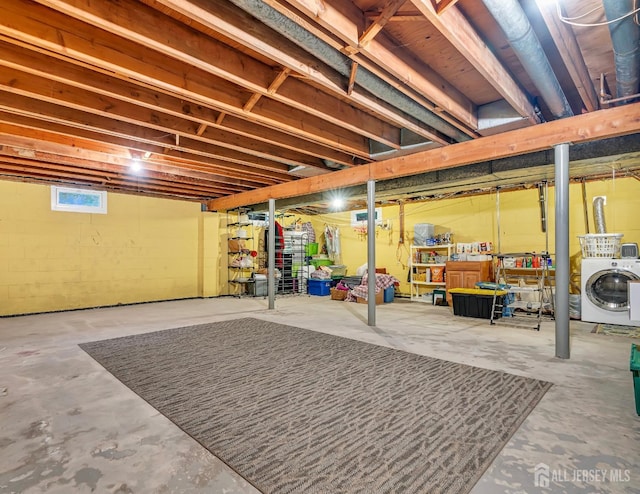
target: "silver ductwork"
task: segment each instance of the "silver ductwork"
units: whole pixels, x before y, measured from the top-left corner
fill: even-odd
[[[558,118],[572,116],[573,112],[538,39],[525,13],[517,0],[483,0],[484,4],[500,26],[521,63],[553,115]]]
[[[235,5],[317,58],[344,77],[349,78],[351,70],[351,62],[349,58],[319,38],[261,0],[229,0]],[[412,99],[364,67],[360,66],[356,75],[356,83],[363,88],[378,98],[388,103],[404,113],[458,142],[472,139],[454,126]]]
[[[609,26],[614,52],[616,72],[616,98],[623,98],[638,94],[640,90],[640,28],[636,23],[632,14],[608,25]],[[606,17],[609,22],[614,21],[630,13],[634,8],[635,0],[603,0]]]
[[[605,197],[601,196],[598,196],[593,198],[593,211],[595,227],[596,233],[601,234],[607,233],[606,230],[605,217],[604,213]]]

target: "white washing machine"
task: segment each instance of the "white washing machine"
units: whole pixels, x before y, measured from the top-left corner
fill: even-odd
[[[638,325],[639,321],[631,321],[629,307],[630,309],[628,281],[640,281],[640,259],[584,258],[581,264],[581,320],[590,322],[623,325]]]

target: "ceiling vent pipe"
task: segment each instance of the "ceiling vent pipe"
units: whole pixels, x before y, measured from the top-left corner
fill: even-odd
[[[350,77],[351,67],[350,59],[267,4],[262,0],[229,0],[235,5],[314,56],[346,78]],[[399,110],[456,141],[460,142],[470,140],[470,137],[437,115],[404,94],[365,68],[360,65],[356,75],[356,83],[378,98],[390,104]]]
[[[626,15],[623,19],[609,24],[609,28],[614,51],[616,74],[616,86],[617,98],[624,98],[638,94],[640,87],[640,28],[635,22],[634,15],[628,15],[634,8],[635,0],[603,0],[607,21],[614,21]]]
[[[524,11],[517,0],[483,0],[484,4],[501,27],[521,63],[553,115],[557,118],[562,118],[574,115],[571,108],[539,41]]]

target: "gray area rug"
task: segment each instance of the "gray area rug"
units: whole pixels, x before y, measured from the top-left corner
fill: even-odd
[[[463,493],[468,492],[552,384],[524,377],[449,362],[317,332],[251,318],[246,318],[99,341],[79,345],[108,371],[264,493]]]

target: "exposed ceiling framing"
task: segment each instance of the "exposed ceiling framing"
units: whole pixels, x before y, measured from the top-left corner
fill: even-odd
[[[606,102],[619,94],[600,95],[600,88],[618,87],[612,38],[608,25],[574,26],[562,20],[554,4],[543,0],[504,2],[523,12],[553,73],[575,117],[560,119],[552,114],[551,95],[545,94],[488,7],[490,0],[98,0],[3,0],[0,18],[0,179],[51,183],[197,201],[218,209],[314,194],[330,188],[354,187],[370,178],[387,181],[454,167],[471,167],[503,157],[534,153],[561,141],[579,143],[625,135],[640,140],[639,108],[630,96],[617,107]],[[579,22],[592,25],[606,20],[601,0],[562,0],[560,12],[563,17],[576,17],[593,10]],[[498,185],[548,178],[548,163],[515,169],[502,178],[490,173],[477,179],[478,183]],[[602,162],[609,156],[634,175],[640,168],[631,145],[621,154],[602,150]],[[438,188],[456,190],[478,188],[442,175]],[[430,184],[408,190],[398,186],[397,197],[437,193]],[[587,159],[579,168],[582,177],[601,176],[603,169]],[[131,170],[134,160],[143,165],[141,174]]]

